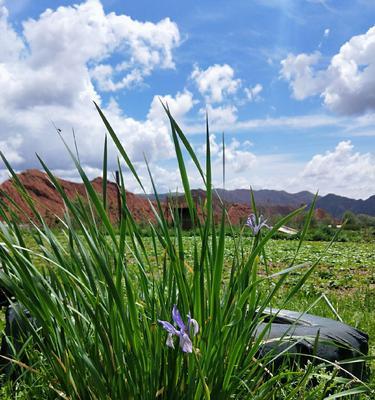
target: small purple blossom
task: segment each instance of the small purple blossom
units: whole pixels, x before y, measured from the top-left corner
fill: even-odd
[[[260,215],[258,219],[258,223],[255,214],[250,214],[245,225],[250,228],[254,236],[255,236],[260,232],[261,228],[266,227],[269,229],[271,228],[266,224],[267,220],[268,219],[264,219],[263,215]]]
[[[187,353],[191,353],[193,348],[192,344],[191,337],[196,335],[199,331],[199,325],[195,319],[191,318],[190,314],[187,315],[188,321],[186,326],[184,322],[176,305],[174,305],[172,311],[172,319],[179,329],[179,330],[174,327],[170,322],[167,321],[157,320],[168,333],[166,344],[169,347],[174,348],[173,336],[179,336],[179,344],[183,352]]]

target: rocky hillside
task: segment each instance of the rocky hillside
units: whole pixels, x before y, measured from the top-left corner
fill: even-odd
[[[64,210],[64,204],[61,197],[45,173],[35,169],[31,169],[21,173],[18,176],[20,180],[34,201],[37,209],[50,225],[57,222],[57,217],[62,217]],[[153,220],[153,216],[149,202],[145,199],[127,191],[127,202],[129,208],[138,222],[149,220]],[[10,197],[23,211],[22,213],[18,212],[21,221],[26,222],[31,212],[14,186],[12,180],[6,180],[0,187],[0,198],[7,202],[6,197]],[[117,193],[116,185],[112,182],[108,182],[107,189],[107,202],[111,220],[115,222],[118,218]],[[79,196],[84,199],[86,195],[84,184],[67,181],[62,179],[57,179],[71,200]],[[102,193],[102,178],[97,178],[92,181],[93,186],[98,193]]]
[[[57,223],[58,217],[62,217],[64,212],[64,204],[62,199],[46,174],[36,169],[31,169],[20,173],[18,177],[34,201],[37,208],[48,223],[52,225]],[[254,192],[259,211],[269,218],[273,219],[289,213],[303,204],[310,204],[314,195],[308,192],[302,192],[294,194],[280,191],[263,190]],[[375,195],[366,201],[349,199],[333,195],[318,198],[315,214],[316,219],[329,221],[331,215],[340,218],[345,210],[372,215],[375,215]],[[230,219],[233,225],[240,225],[244,223],[251,212],[249,190],[236,190],[232,191],[218,190],[217,194],[222,198],[214,195],[214,217],[216,222],[220,220],[222,200],[224,202]],[[127,204],[137,222],[155,221],[149,201],[146,197],[127,192]],[[12,180],[9,180],[0,185],[0,199],[8,202],[7,197],[11,198],[22,210],[19,214],[21,221],[26,222],[31,213],[24,201],[13,185]],[[107,201],[110,217],[113,222],[118,221],[117,188],[113,182],[108,182],[107,189]],[[69,198],[73,199],[79,196],[84,199],[86,198],[84,184],[58,179]],[[205,190],[193,190],[192,194],[198,208],[198,217],[203,217],[204,212],[202,208],[205,197]],[[170,209],[172,202],[162,195],[163,205],[167,218],[171,218]],[[102,193],[102,178],[96,178],[91,182],[98,193]],[[178,207],[183,208],[187,206],[184,202],[184,196],[178,195],[179,201]]]
[[[62,217],[65,209],[63,201],[61,197],[45,173],[35,169],[31,169],[20,173],[18,177],[33,200],[37,209],[48,223],[53,226],[58,222],[58,218]],[[150,205],[149,200],[142,196],[127,192],[127,204],[134,217],[137,222],[155,221]],[[22,222],[27,222],[30,215],[31,217],[31,211],[18,192],[10,179],[0,185],[0,199],[10,203],[6,198],[11,198],[14,203],[23,211],[16,211]],[[231,202],[225,201],[225,205],[227,209],[230,220],[233,225],[240,225],[244,224],[248,216],[252,211],[249,203]],[[110,217],[113,222],[118,221],[117,189],[115,183],[108,181],[107,188],[107,201]],[[71,200],[79,196],[84,200],[86,197],[86,192],[83,184],[68,181],[61,179],[57,179]],[[284,215],[295,209],[291,206],[260,206],[259,210],[266,216],[279,215]],[[168,220],[172,219],[170,209],[176,206],[186,210],[187,205],[185,203],[184,196],[179,196],[179,200],[175,203],[171,200],[167,201],[167,197],[164,197],[163,202],[164,211]],[[198,211],[198,217],[203,218],[204,212],[202,206],[204,204],[205,194],[204,190],[193,190],[192,192]],[[222,204],[217,197],[214,197],[213,209],[215,222],[219,222],[221,214]],[[96,178],[92,182],[94,188],[100,195],[102,192],[102,178]]]

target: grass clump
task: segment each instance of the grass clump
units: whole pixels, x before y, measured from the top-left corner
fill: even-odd
[[[105,141],[103,160],[103,190],[101,195],[96,193],[76,157],[69,151],[86,188],[87,201],[71,201],[42,159],[41,165],[66,203],[66,215],[61,221],[61,233],[51,230],[40,215],[9,164],[4,159],[21,194],[33,212],[30,222],[33,245],[26,244],[24,233],[18,227],[16,214],[8,203],[1,203],[0,214],[8,226],[2,225],[0,254],[3,270],[0,274],[0,282],[32,316],[33,320],[26,319],[28,338],[22,348],[17,350],[13,362],[19,373],[15,383],[5,382],[4,393],[17,392],[20,399],[27,386],[35,398],[100,399],[311,399],[335,398],[335,393],[350,396],[371,391],[369,387],[357,379],[341,377],[321,363],[300,368],[291,368],[286,364],[274,372],[269,358],[262,359],[259,352],[272,319],[260,335],[255,337],[256,328],[263,320],[262,311],[276,299],[281,308],[287,308],[320,261],[295,265],[296,258],[306,235],[313,208],[309,212],[289,267],[274,274],[258,275],[258,268],[265,255],[265,247],[278,229],[300,213],[300,209],[277,221],[271,229],[259,230],[248,243],[250,230],[227,236],[228,220],[224,206],[219,226],[213,222],[212,175],[208,125],[206,135],[206,164],[202,167],[185,136],[167,109],[185,197],[193,227],[191,241],[192,258],[188,260],[178,213],[173,216],[172,230],[164,214],[150,171],[156,202],[151,204],[157,223],[148,227],[153,247],[146,246],[141,232],[127,206],[125,184],[119,163],[121,181],[122,215],[120,227],[114,227],[109,218],[106,205],[107,159],[107,141]],[[200,173],[207,194],[203,220],[197,217],[197,210],[191,195],[188,176],[183,155],[183,147]],[[171,338],[158,321],[172,321],[171,312],[175,305],[186,324],[186,314],[195,319],[200,328],[196,336],[180,323],[178,339],[174,330]],[[99,113],[124,162],[143,189],[142,183],[125,150],[99,107]],[[184,332],[192,343],[189,352],[179,346],[178,341]],[[293,286],[283,286],[291,271],[301,271]],[[233,248],[229,261],[224,254],[228,240]],[[171,340],[175,338],[175,349],[166,346],[166,339]],[[282,299],[276,297],[283,288]]]

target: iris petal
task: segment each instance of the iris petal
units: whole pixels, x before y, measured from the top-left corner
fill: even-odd
[[[267,219],[264,219],[263,215],[260,215],[258,219],[258,223],[257,224],[256,216],[253,214],[251,214],[248,218],[246,224],[251,230],[254,236],[255,235],[256,236],[263,227],[268,227],[266,228],[271,229],[267,224]]]
[[[174,305],[172,311],[172,315],[174,323],[180,328],[180,330],[176,329],[174,325],[167,321],[157,320],[168,333],[166,344],[169,347],[174,348],[173,336],[179,336],[179,344],[182,351],[186,353],[192,353],[193,349],[193,345],[191,339],[191,335],[196,335],[199,331],[199,327],[198,322],[194,319],[188,313],[188,321],[186,326],[183,321],[179,311],[176,305]]]
[[[166,331],[170,334],[178,335],[178,332],[172,324],[167,321],[158,320],[158,321]]]
[[[176,305],[174,305],[173,308],[172,312],[172,316],[173,320],[182,331],[184,332],[186,331],[186,327],[181,317],[179,310],[178,310]]]
[[[192,353],[192,343],[187,333],[182,333],[184,334],[180,334],[180,346],[183,352],[188,353]]]
[[[174,349],[173,334],[169,333],[167,338],[166,345],[169,347]]]
[[[199,326],[198,322],[194,319],[190,318],[189,321],[189,332],[190,330],[190,326],[194,327],[193,328],[193,333],[195,337],[199,331]]]

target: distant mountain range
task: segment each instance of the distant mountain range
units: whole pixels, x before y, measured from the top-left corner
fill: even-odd
[[[372,196],[365,200],[357,200],[333,194],[328,194],[328,195],[318,198],[316,206],[323,209],[333,216],[337,218],[341,218],[345,211],[351,211],[356,214],[366,214],[371,216],[375,216],[375,195]]]
[[[263,206],[270,205],[287,206],[298,207],[304,204],[310,204],[315,196],[308,191],[304,191],[292,194],[285,191],[269,190],[265,189],[263,190],[257,190],[253,191],[256,204],[265,205]],[[239,189],[231,190],[217,189],[216,191],[222,200],[233,203],[250,203],[251,195],[249,189]]]
[[[316,204],[316,208],[322,209],[331,215],[336,218],[341,218],[345,211],[350,211],[356,214],[365,214],[375,216],[375,194],[366,200],[357,200],[333,194],[329,194],[324,196],[318,196]],[[303,191],[296,193],[289,193],[285,191],[271,190],[255,190],[253,191],[256,204],[263,206],[287,206],[297,208],[304,204],[311,205],[315,195],[307,191]],[[224,201],[229,203],[250,204],[250,190],[246,189],[238,189],[232,190],[216,189],[216,193]],[[165,200],[169,194],[161,194],[160,199]],[[153,194],[148,197],[154,198]],[[200,190],[192,191],[199,192]]]
[[[64,203],[45,173],[37,170],[28,170],[18,174],[19,178],[35,202],[42,215],[53,222],[56,216],[61,217],[64,212]],[[279,215],[285,215],[304,204],[311,205],[315,195],[307,191],[295,193],[273,190],[254,190],[256,204],[266,216]],[[330,194],[318,197],[316,205],[316,213],[323,217],[325,213],[337,219],[341,219],[345,211],[351,211],[356,214],[366,214],[375,217],[375,195],[370,197],[366,200],[356,200],[345,197]],[[244,189],[230,190],[218,189],[214,192],[227,204],[227,210],[233,224],[241,224],[251,211],[251,197],[250,190]],[[155,219],[150,204],[142,195],[127,192],[127,205],[137,221],[146,221]],[[24,212],[20,217],[27,221],[28,208],[13,186],[12,181],[8,180],[0,185],[0,199],[5,199],[8,195]],[[116,184],[109,182],[107,188],[108,210],[113,221],[117,221],[118,217],[117,194]],[[78,196],[85,197],[85,187],[81,184],[58,179],[70,199]],[[205,199],[205,191],[201,189],[191,190],[194,198]],[[94,187],[100,194],[102,186],[102,178],[97,178],[92,181]],[[215,200],[216,213],[220,218],[220,203]],[[169,194],[164,193],[159,196],[161,200],[165,201]],[[146,196],[154,201],[153,194]],[[169,208],[165,202],[163,207]]]

